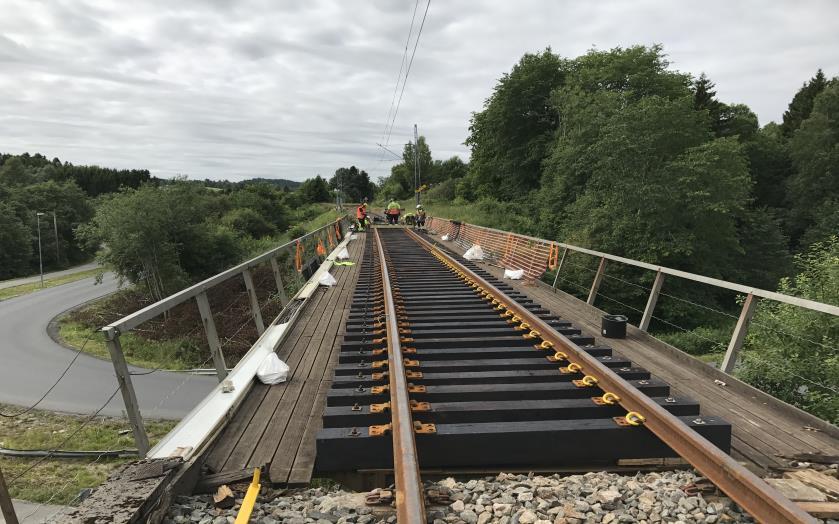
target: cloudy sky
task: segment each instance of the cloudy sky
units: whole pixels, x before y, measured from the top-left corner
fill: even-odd
[[[302,180],[318,173],[328,175],[340,166],[356,164],[376,177],[387,173],[392,161],[374,143],[381,143],[415,3],[407,0],[0,0],[0,152],[39,152],[79,164],[93,163],[120,168],[148,168],[156,175],[239,179],[257,176]],[[479,109],[499,76],[510,69],[523,53],[550,46],[563,56],[574,57],[592,48],[662,43],[676,70],[710,75],[723,101],[747,103],[760,117],[761,124],[780,118],[795,90],[821,66],[831,76],[839,74],[839,1],[730,0],[697,2],[666,0],[565,1],[551,0],[434,0],[431,4],[389,143],[397,152],[410,136],[415,122],[438,158],[469,154],[464,144],[471,112]],[[419,0],[418,26],[427,0]]]

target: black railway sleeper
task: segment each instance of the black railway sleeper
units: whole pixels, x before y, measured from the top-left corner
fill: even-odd
[[[406,354],[408,358],[418,360],[422,362],[430,360],[457,360],[477,356],[486,359],[529,358],[546,359],[554,353],[527,347],[519,347],[499,346],[497,347],[467,348],[452,347],[442,348],[426,348],[415,353]],[[369,362],[376,359],[382,359],[387,355],[369,350],[353,351],[347,351],[339,352],[339,363],[344,364],[365,361]],[[598,346],[585,349],[588,353],[597,356],[610,356],[619,361],[619,356],[613,354],[611,348],[603,346]],[[563,363],[555,363],[556,367]]]
[[[600,388],[579,388],[569,381],[552,383],[526,382],[517,383],[433,385],[426,385],[423,391],[410,394],[413,399],[432,403],[441,402],[536,400],[586,398],[602,395]],[[358,386],[349,388],[331,388],[327,394],[327,406],[350,406],[386,402],[389,397],[387,391],[377,392],[366,386]],[[670,397],[670,386],[658,378],[634,379],[623,377],[640,391],[651,397]],[[418,385],[414,379],[411,384]]]
[[[611,464],[620,459],[672,457],[675,453],[644,427],[630,427],[620,426],[610,419],[581,419],[494,423],[438,424],[434,434],[417,435],[416,440],[420,466],[428,468],[463,467],[479,465],[486,467],[506,467],[526,465],[580,465]],[[323,472],[381,468],[393,468],[391,439],[388,435],[370,436],[366,427],[356,428],[325,428],[318,433],[316,471]],[[682,421],[727,453],[730,451],[731,426],[717,417],[680,417]]]
[[[424,423],[449,424],[499,422],[509,422],[606,418],[618,417],[625,414],[625,410],[616,404],[611,405],[597,404],[591,398],[567,399],[500,401],[447,402],[417,404],[418,409],[412,413],[414,419]],[[367,404],[369,405],[337,406],[327,407],[323,417],[324,427],[355,427],[388,424],[391,414],[384,404]],[[673,414],[681,416],[699,416],[699,404],[693,400],[679,397],[654,397],[653,400]]]
[[[423,376],[418,376],[409,380],[416,385],[446,385],[469,384],[482,385],[495,384],[499,385],[535,383],[551,383],[555,384],[568,383],[578,379],[578,375],[560,373],[553,369],[543,370],[524,369],[519,370],[452,372],[439,372],[435,373],[421,372]],[[386,378],[375,378],[371,372],[360,371],[356,374],[342,375],[335,375],[331,388],[336,389],[383,385],[387,383]],[[650,373],[642,368],[628,366],[615,369],[617,373],[626,380],[650,380]],[[373,371],[383,373],[386,369]]]

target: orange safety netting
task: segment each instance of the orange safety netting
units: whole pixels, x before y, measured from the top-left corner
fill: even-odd
[[[302,258],[305,249],[303,245],[299,239],[296,244],[295,265],[297,272],[302,272],[303,263]]]
[[[557,243],[545,240],[535,239],[522,235],[492,229],[465,223],[454,223],[449,220],[430,216],[427,221],[428,229],[439,234],[448,234],[449,240],[466,249],[475,244],[481,245],[485,259],[507,269],[524,270],[526,279],[533,280],[540,278],[547,269],[557,269],[560,246]]]

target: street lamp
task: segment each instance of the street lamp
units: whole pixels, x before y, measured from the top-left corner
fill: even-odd
[[[57,215],[54,209],[53,214],[54,229],[55,237],[56,261],[56,266],[60,266],[59,253],[59,244],[57,224]]]
[[[41,237],[40,222],[40,217],[45,214],[41,212],[37,212],[36,215],[37,223],[38,239],[39,255],[40,277],[41,287],[44,288],[43,260],[42,255]]]

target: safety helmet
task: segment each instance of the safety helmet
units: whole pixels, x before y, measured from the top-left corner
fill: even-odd
[[[415,207],[418,209],[422,209],[422,205],[419,205],[419,204]]]

